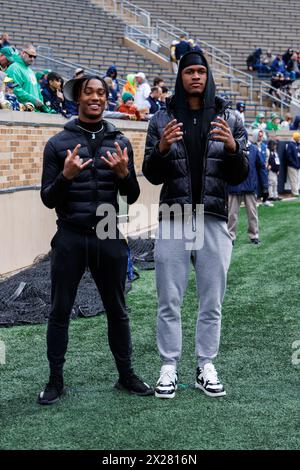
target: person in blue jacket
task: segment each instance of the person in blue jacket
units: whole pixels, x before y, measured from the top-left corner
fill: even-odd
[[[239,185],[234,186],[228,185],[228,191],[229,195],[228,202],[228,209],[229,213],[228,218],[228,228],[233,244],[235,242],[237,234],[237,226],[240,207],[242,200],[245,204],[248,220],[248,233],[251,243],[258,245],[260,243],[259,236],[259,229],[257,207],[256,205],[257,201],[258,179],[261,182],[264,192],[268,192],[268,175],[266,166],[262,159],[257,145],[248,141],[248,147],[247,151],[249,164],[249,173],[247,179]],[[258,135],[258,140],[262,140],[263,136],[263,131],[257,129]]]
[[[293,132],[292,140],[288,143],[287,150],[287,174],[290,181],[291,189],[293,196],[300,197],[299,192],[299,184],[300,162],[300,131]]]

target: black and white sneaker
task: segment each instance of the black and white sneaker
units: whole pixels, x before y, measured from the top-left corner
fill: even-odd
[[[226,392],[223,385],[219,381],[215,367],[212,363],[205,364],[203,369],[198,367],[196,377],[195,387],[203,391],[207,395],[211,397],[216,397],[225,396]]]
[[[134,394],[140,396],[147,396],[152,395],[154,394],[154,390],[146,383],[141,380],[136,374],[132,373],[130,374],[119,378],[118,382],[115,384],[115,388],[119,390],[126,391],[132,394]]]
[[[60,376],[50,376],[49,381],[43,391],[39,393],[37,400],[38,403],[42,405],[51,405],[55,403],[59,400],[60,396],[64,394],[65,392],[63,378]]]
[[[161,369],[160,376],[156,385],[155,390],[155,397],[162,398],[175,398],[175,391],[177,390],[178,376],[175,366],[169,365],[164,365]]]

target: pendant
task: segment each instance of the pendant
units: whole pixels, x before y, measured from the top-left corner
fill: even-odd
[[[95,140],[95,133],[93,133],[92,136],[92,140]]]

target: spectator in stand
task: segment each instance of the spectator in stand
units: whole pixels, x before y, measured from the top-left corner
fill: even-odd
[[[134,104],[134,97],[131,93],[126,92],[122,94],[122,103],[117,107],[116,111],[123,113],[124,113],[131,116],[131,119],[137,120],[141,120],[141,116],[139,112]]]
[[[82,78],[83,75],[84,77],[85,71],[82,67],[78,67],[80,68],[76,68],[74,73],[73,78],[77,79]]]
[[[66,116],[66,113],[64,109],[64,96],[62,90],[62,81],[63,81],[61,76],[55,72],[50,72],[47,76],[47,82],[41,90],[44,101],[46,105],[53,111],[59,114],[63,114],[66,118],[71,116]]]
[[[267,122],[267,130],[270,131],[277,131],[281,130],[280,118],[278,114],[276,113],[271,113],[270,117],[270,121]]]
[[[191,49],[190,45],[185,34],[180,35],[180,39],[176,46],[175,50],[175,54],[177,62],[178,63],[182,56],[186,53],[190,51]]]
[[[287,174],[290,181],[292,195],[296,197],[300,197],[299,192],[299,184],[300,162],[300,131],[293,132],[292,140],[288,143],[287,150],[287,159],[288,163],[287,170]]]
[[[166,85],[165,84],[164,80],[159,76],[156,76],[153,80],[153,87],[157,87],[157,86],[161,88]]]
[[[117,97],[116,102],[119,99],[121,94],[120,91],[119,83],[117,77],[117,70],[116,66],[112,65],[107,69],[106,76],[111,78],[113,82],[114,89]]]
[[[242,120],[244,126],[245,122],[245,103],[243,102],[237,102],[236,105],[236,110],[235,112],[238,117]]]
[[[51,110],[44,104],[42,95],[35,74],[29,65],[32,65],[37,55],[36,50],[31,42],[24,45],[24,46],[19,56],[14,56],[14,63],[9,66],[6,72],[9,77],[18,85],[14,90],[19,102],[24,104],[29,102],[33,104],[36,109],[41,112],[51,112]]]
[[[131,95],[135,96],[136,92],[136,87],[135,74],[128,74],[126,78],[127,78],[127,80],[123,88],[123,94],[126,92],[131,94]]]
[[[149,117],[150,117],[160,110],[161,106],[160,105],[160,98],[162,93],[162,89],[160,87],[156,86],[155,86],[151,88],[151,92],[148,98],[147,98],[149,110]]]
[[[280,201],[281,199],[278,194],[278,177],[280,169],[280,161],[279,156],[277,150],[277,142],[272,140],[268,141],[267,156],[267,167],[268,171],[269,193],[269,201]]]
[[[118,103],[118,94],[115,88],[114,82],[113,81],[111,77],[106,76],[104,79],[108,87],[109,94],[108,97],[108,109],[109,111],[113,111],[115,110]]]
[[[135,97],[135,104],[138,110],[144,112],[148,112],[149,107],[147,99],[151,93],[151,89],[149,84],[144,73],[140,72],[136,74],[137,89]]]
[[[292,123],[292,119],[293,121],[292,115],[289,113],[288,112],[285,116],[285,120],[281,122],[281,130],[290,130]]]
[[[20,111],[20,104],[17,99],[16,95],[14,93],[14,88],[18,86],[8,77],[7,76],[4,80],[5,86],[5,99],[11,103],[11,110],[16,111]]]
[[[234,186],[228,185],[228,192],[229,193],[228,206],[229,211],[228,218],[228,230],[233,244],[235,243],[237,232],[237,225],[241,202],[243,201],[246,207],[248,222],[248,233],[250,240],[250,242],[256,245],[260,243],[259,234],[259,229],[257,207],[258,182],[259,180],[266,193],[268,192],[268,176],[266,167],[261,158],[257,144],[258,141],[262,141],[263,137],[263,132],[257,129],[253,132],[254,136],[253,143],[248,142],[248,155],[249,171],[247,179],[239,185]]]
[[[277,75],[275,74],[280,73],[284,75],[285,78],[287,75],[286,65],[282,58],[282,56],[281,54],[277,54],[272,64],[271,68],[273,75]]]
[[[172,68],[173,73],[176,75],[177,75],[178,69],[178,65],[176,57],[176,47],[179,42],[180,41],[174,40],[173,40],[170,47],[170,60]]]
[[[0,72],[0,109],[11,109],[11,105],[10,102],[5,99],[5,85],[4,80],[7,78],[5,73],[1,71]]]
[[[5,32],[1,34],[0,39],[0,49],[4,47],[9,47],[10,45],[9,38],[9,34]]]
[[[290,98],[291,100],[291,95],[290,88],[291,80],[288,76],[284,76],[284,74],[279,72],[274,76],[272,76],[271,81],[271,86],[274,87],[270,89],[270,94],[274,96],[274,97],[278,99],[273,101],[273,106],[275,106],[279,104],[278,100],[285,99],[283,100],[287,102]]]
[[[246,60],[248,70],[251,71],[259,70],[261,63],[262,48],[257,48],[253,53],[248,56],[247,61]]]
[[[190,38],[188,41],[190,45],[190,50],[195,51],[197,51],[203,53],[203,51],[200,47],[198,43],[197,42],[196,43],[194,39]]]
[[[294,52],[292,56],[287,65],[287,71],[289,72],[291,80],[295,80],[300,78],[300,65],[298,61],[298,56],[297,52]]]
[[[271,72],[271,70],[272,64],[275,58],[276,57],[272,54],[272,50],[270,49],[268,49],[265,55],[264,54],[261,61],[263,65],[264,67],[265,65],[265,71],[270,72]]]
[[[300,115],[296,115],[293,123],[290,128],[290,130],[300,131]]]
[[[294,52],[293,49],[294,48],[290,48],[283,54],[282,59],[284,62],[286,66],[287,66],[292,57]]]
[[[0,49],[0,70],[4,71],[8,70],[7,69],[14,61],[15,56],[17,55],[13,48],[7,46]]]
[[[256,120],[252,123],[251,127],[254,129],[258,129],[263,131],[263,140],[267,140],[266,129],[267,125],[265,121],[265,113],[263,112],[259,112],[256,117]]]
[[[170,93],[168,88],[164,86],[162,88],[162,92],[160,98],[160,109],[166,109],[166,99],[170,97]]]
[[[51,71],[52,70],[46,69],[40,72],[36,72],[35,74],[38,82],[41,89],[47,86],[48,84],[48,76]]]

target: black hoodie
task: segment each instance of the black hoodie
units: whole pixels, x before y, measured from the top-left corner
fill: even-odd
[[[203,95],[201,108],[198,110],[191,110],[187,101],[182,79],[182,71],[186,66],[181,59],[175,86],[174,114],[178,122],[183,122],[183,137],[184,143],[186,147],[191,177],[192,195],[193,205],[199,204],[201,199],[202,185],[203,161],[210,128],[210,124],[216,116],[215,89],[215,83],[210,69],[205,58],[201,53],[197,54],[194,50],[184,55],[185,62],[191,56],[198,55],[207,69],[207,77],[206,86]]]
[[[203,62],[207,64],[207,84],[204,94],[204,105],[202,111],[203,120],[201,128],[202,141],[206,141],[203,154],[201,173],[199,182],[200,190],[200,203],[204,203],[204,210],[206,214],[210,214],[227,220],[228,214],[228,199],[227,183],[236,185],[242,182],[248,176],[248,164],[246,148],[247,142],[246,133],[242,122],[230,108],[229,103],[215,95],[215,86],[209,65],[201,52],[192,51],[193,54],[199,54]],[[159,143],[165,127],[176,116],[179,120],[188,110],[181,78],[178,76],[174,95],[167,103],[167,109],[158,111],[149,122],[143,166],[143,172],[146,178],[153,184],[163,184],[160,197],[160,203],[171,205],[176,203],[182,205],[193,203],[193,192],[192,188],[193,182],[187,149],[183,139],[171,145],[169,152],[162,155],[159,151]],[[231,154],[226,151],[223,143],[209,138],[210,123],[217,114],[226,120],[232,132],[237,145],[236,154]]]

